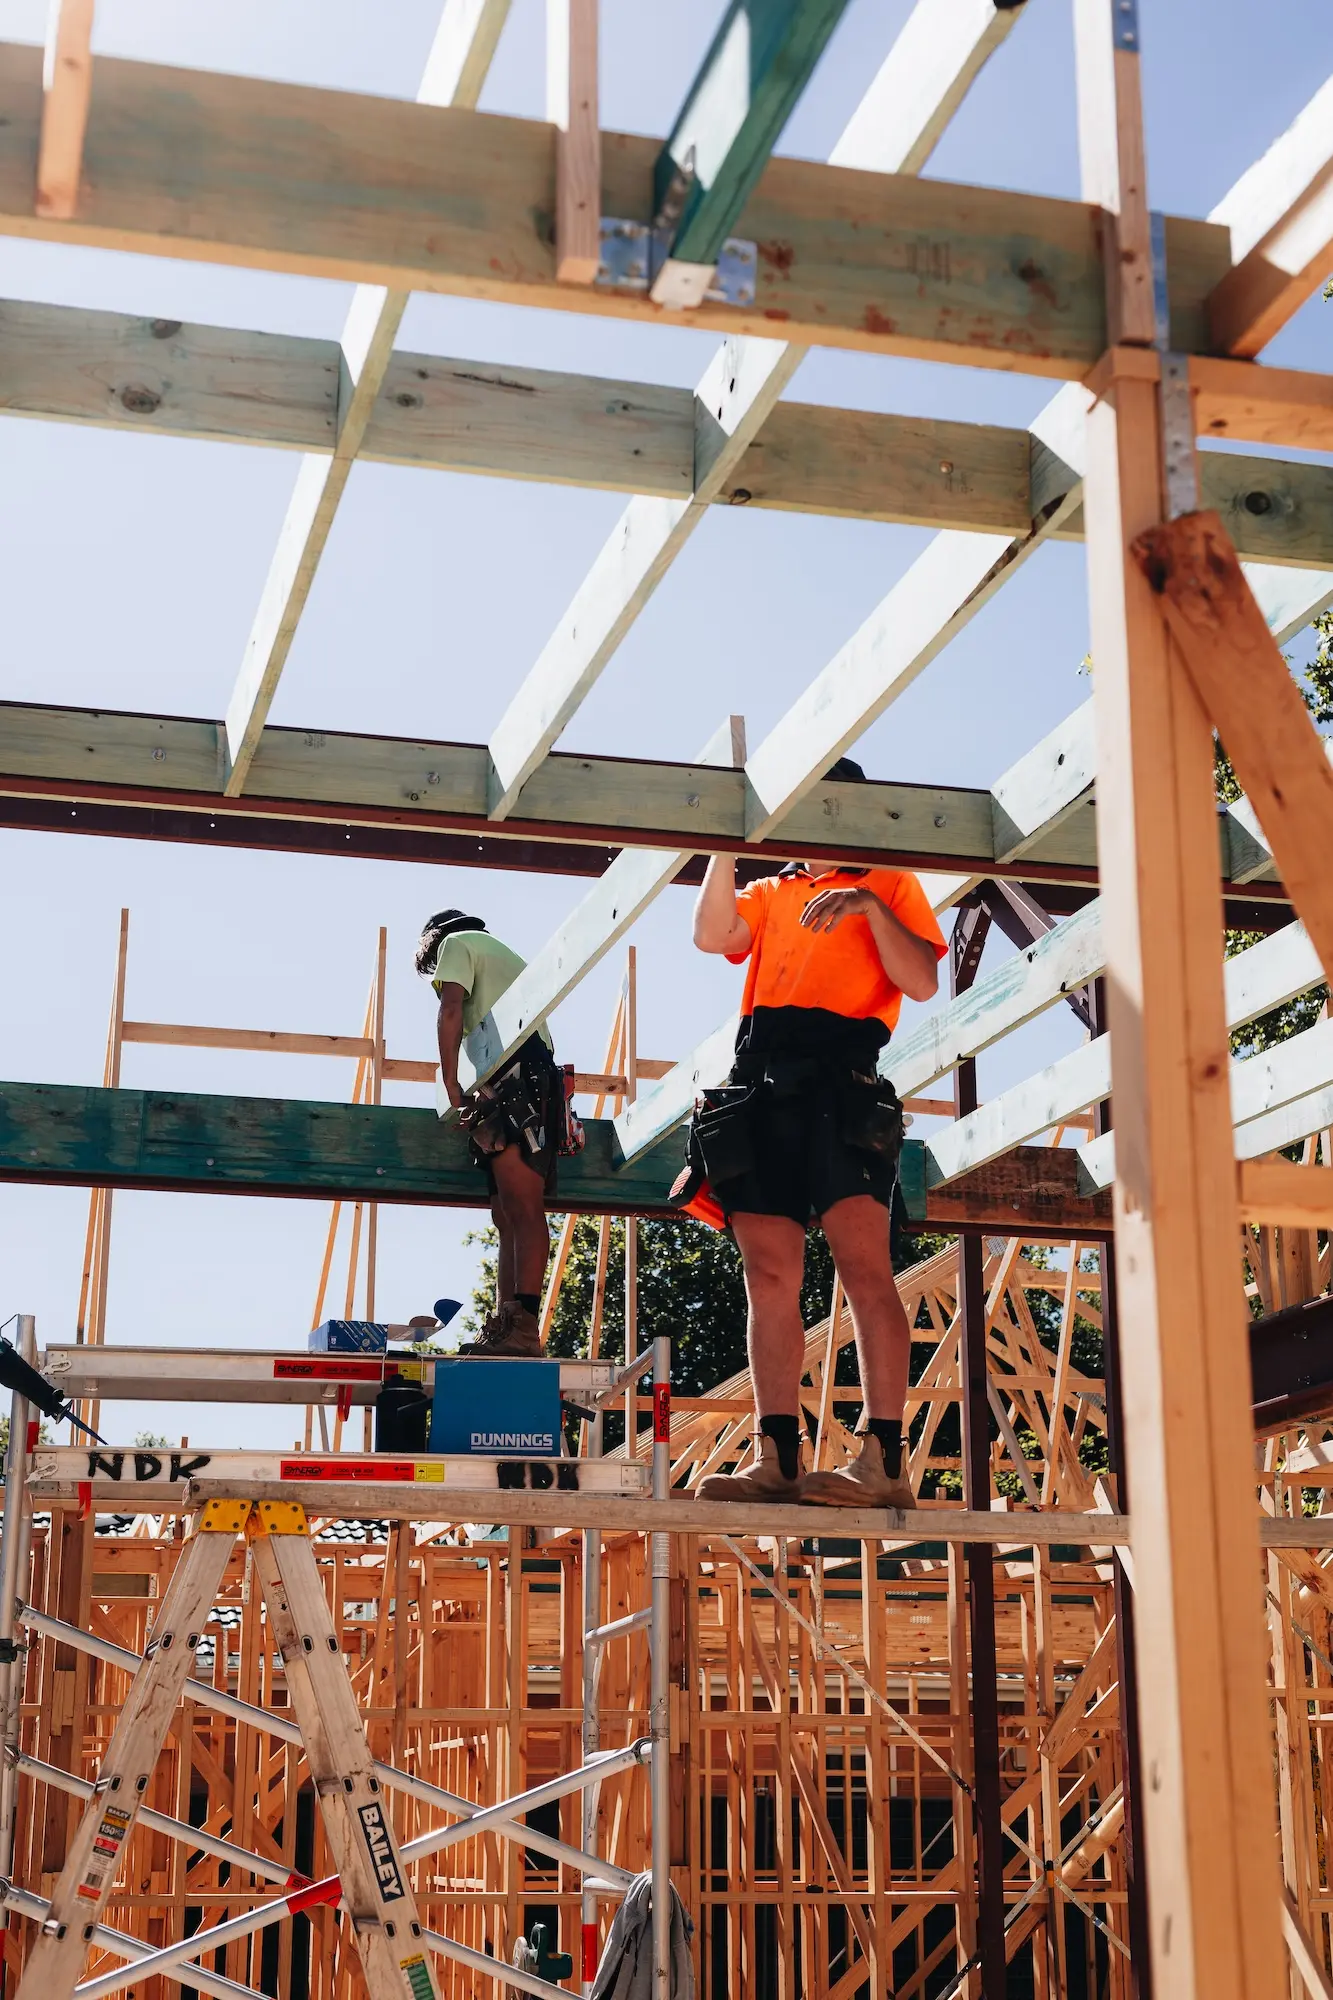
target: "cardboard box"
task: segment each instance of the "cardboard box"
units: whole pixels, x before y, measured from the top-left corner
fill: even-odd
[[[388,1325],[381,1323],[329,1319],[309,1334],[308,1350],[313,1353],[361,1353],[384,1354],[387,1348]]]
[[[560,1362],[542,1360],[441,1358],[436,1361],[430,1441],[431,1453],[533,1458],[560,1455]]]

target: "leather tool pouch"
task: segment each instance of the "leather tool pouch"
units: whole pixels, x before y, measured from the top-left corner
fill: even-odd
[[[846,1145],[895,1161],[901,1152],[905,1131],[902,1106],[892,1085],[885,1079],[855,1076],[841,1085],[839,1091],[839,1131]]]
[[[541,1152],[546,1143],[544,1094],[520,1064],[516,1064],[476,1090],[472,1107],[461,1119],[477,1151],[483,1158],[492,1156],[514,1142],[531,1155]]]

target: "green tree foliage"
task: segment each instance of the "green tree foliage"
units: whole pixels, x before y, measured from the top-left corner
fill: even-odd
[[[10,1421],[8,1413],[0,1416],[0,1455],[8,1450]],[[46,1420],[42,1418],[39,1429],[39,1443],[48,1444],[52,1441],[50,1428]]]

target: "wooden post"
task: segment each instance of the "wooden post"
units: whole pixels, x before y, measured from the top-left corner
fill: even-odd
[[[385,1060],[385,988],[387,965],[387,929],[382,925],[378,932],[374,982],[371,1000],[371,1033],[373,1048],[369,1062],[367,1095],[370,1103],[377,1106],[381,1103]],[[371,1202],[367,1210],[367,1256],[365,1290],[365,1314],[368,1321],[375,1321],[378,1235],[378,1204]],[[374,1409],[368,1406],[363,1412],[363,1447],[368,1453],[373,1447]],[[402,1644],[406,1643],[404,1626]]]
[[[636,1218],[627,1214],[624,1219],[624,1360],[628,1365],[638,1354],[638,1227]],[[637,948],[628,946],[624,993],[624,1071],[626,1079],[626,1105],[633,1105],[637,1095]],[[637,1452],[636,1392],[632,1388],[625,1397],[625,1447],[627,1456],[633,1460]]]
[[[105,1338],[105,1329],[113,1189],[104,1188],[91,1191],[75,1340],[101,1345]],[[124,1029],[129,910],[122,908],[103,1079],[104,1088],[119,1088]],[[80,1409],[81,1418],[95,1429],[99,1427],[100,1404],[93,1402]]]
[[[1261,1581],[1255,1548],[1249,1369],[1235,1233],[1235,1176],[1229,1100],[1211,727],[1128,545],[1163,518],[1159,394],[1155,381],[1116,376],[1088,416],[1084,489],[1098,747],[1098,842],[1116,1095],[1115,1251],[1120,1293],[1127,1452],[1135,1503],[1134,1553],[1141,1679],[1153,1692],[1141,1715],[1154,1986],[1177,2000],[1275,2000],[1283,1982],[1269,1723],[1265,1711]],[[1111,0],[1076,0],[1084,196],[1106,209],[1122,271],[1149,254],[1136,52],[1115,44]],[[1111,339],[1145,337],[1112,292]]]
[[[91,40],[95,0],[50,0],[43,78],[44,93],[38,158],[35,209],[38,215],[68,219],[76,214],[82,173],[83,151],[92,85]]]
[[[60,1640],[48,1643],[49,1677],[42,1676],[42,1717],[50,1733],[44,1752],[48,1762],[80,1776],[93,1667],[87,1654]],[[95,1524],[92,1517],[80,1518],[73,1510],[63,1510],[52,1516],[52,1567],[55,1573],[55,1615],[66,1623],[86,1629],[90,1619],[90,1594]],[[64,1863],[67,1840],[79,1817],[67,1794],[47,1786],[39,1850],[42,1893],[50,1894],[48,1878],[57,1875]]]
[[[549,1337],[569,1256],[573,1246],[578,1218],[572,1214],[565,1217],[557,1243],[553,1262],[549,1265],[540,1318],[540,1337],[544,1347]],[[617,1075],[618,1050],[622,1031],[624,1001],[623,994],[617,1004],[603,1067],[606,1075]],[[594,1116],[603,1116],[608,1094],[601,1093],[595,1097]]]
[[[547,117],[556,128],[556,276],[561,283],[592,284],[600,261],[601,167],[598,78],[598,0],[547,0]]]
[[[1124,1830],[1121,1847],[1127,1902],[1127,1924],[1130,1952],[1127,1981],[1134,2000],[1153,2000],[1144,1822],[1135,1594],[1119,1556],[1113,1553],[1113,1590],[1122,1747],[1121,1778],[1124,1802]],[[1107,1445],[1114,1499],[1124,1512],[1130,1511],[1130,1487],[1125,1461],[1116,1265],[1113,1244],[1105,1240],[1100,1247],[1100,1287]],[[1107,1033],[1106,981],[1098,978],[1089,989],[1093,1034]],[[1094,1120],[1098,1135],[1112,1129],[1112,1104],[1109,1099],[1095,1109]]]

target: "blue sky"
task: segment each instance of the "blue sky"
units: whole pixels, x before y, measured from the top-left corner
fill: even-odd
[[[409,960],[421,916],[447,902],[474,906],[519,950],[532,952],[582,893],[570,880],[8,833],[0,879],[5,975],[0,985],[0,1066],[9,1078],[99,1081],[120,907],[131,908],[130,1017],[359,1033],[378,925],[389,926],[388,1042],[392,1055],[430,1054],[433,1010]],[[3,697],[219,716],[225,707],[296,468],[284,452],[153,439],[12,419],[0,431],[0,558],[4,582]],[[624,504],[617,496],[368,465],[355,470],[272,714],[279,723],[484,740]],[[907,528],[725,509],[706,520],[570,729],[563,748],[690,756],[725,711],[743,712],[756,742],[911,562],[926,536]],[[1217,0],[1201,36],[1197,0],[1141,0],[1153,205],[1201,215],[1286,126],[1333,68],[1333,12],[1324,0]],[[861,755],[874,777],[984,785],[1087,694],[1077,670],[1088,644],[1081,550],[1045,548],[865,738]],[[296,1346],[307,1328],[328,1212],[316,1204],[117,1194],[107,1333],[118,1341]],[[101,0],[97,52],[412,97],[440,0],[401,0],[391,11],[337,0]],[[347,286],[0,239],[0,296],[330,337],[342,329]],[[1078,189],[1069,5],[1032,0],[931,161],[932,175],[1070,196]],[[411,303],[400,343],[418,351],[688,385],[699,377],[716,342],[691,331],[421,297]],[[603,0],[602,119],[609,128],[665,133],[716,23],[722,0]],[[990,422],[1024,423],[1051,394],[1040,380],[827,352],[809,357],[788,393],[794,399]],[[80,1191],[0,1187],[0,1311],[33,1310],[45,1339],[72,1338],[87,1200]],[[690,951],[686,891],[668,891],[638,927],[642,1053],[676,1057],[734,1005],[737,974]],[[780,145],[786,153],[825,155],[907,15],[906,0],[854,0]],[[467,1214],[386,1209],[381,1216],[380,1311],[399,1318],[471,1283]],[[127,1085],[318,1098],[348,1093],[350,1064],[129,1048]],[[517,0],[481,108],[541,117],[543,40],[541,0]],[[554,1020],[562,1055],[598,1066],[623,958],[616,953]],[[990,1092],[1069,1044],[1073,1020],[1051,1019],[1020,1034],[982,1067]],[[1311,303],[1265,357],[1294,366],[1328,368],[1333,308]],[[194,1409],[126,1417],[221,1443],[223,1418]],[[41,40],[45,0],[3,0],[0,38]],[[245,1435],[288,1443],[300,1420],[261,1411]]]

